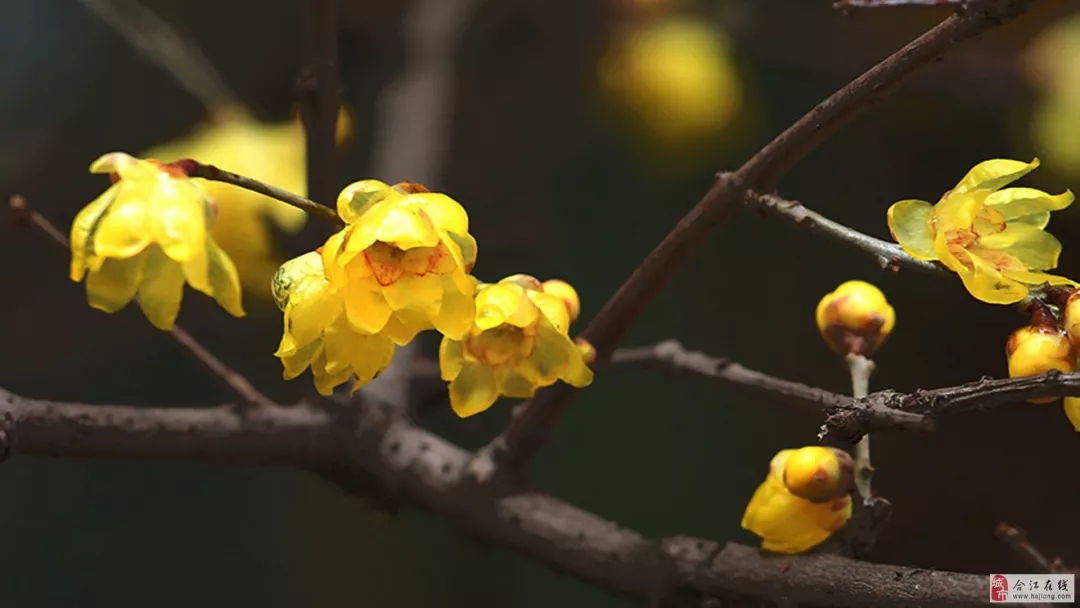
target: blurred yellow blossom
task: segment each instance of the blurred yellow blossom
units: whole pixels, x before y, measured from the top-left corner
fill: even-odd
[[[464,337],[472,325],[476,280],[469,274],[477,258],[476,240],[468,233],[469,218],[463,207],[445,194],[433,193],[416,184],[399,184],[392,187],[376,180],[363,180],[344,189],[337,200],[338,213],[347,223],[347,227],[330,237],[322,249],[323,262],[329,282],[343,293],[347,319],[359,332],[386,333],[399,345],[407,344],[421,331],[433,328],[455,340]]]
[[[1080,13],[1058,20],[1042,31],[1033,41],[1027,52],[1028,64],[1042,93],[1035,106],[1031,121],[1031,134],[1034,146],[1050,168],[1062,174],[1075,178],[1080,176],[1080,124],[1077,120],[1077,109],[1080,104]]]
[[[976,298],[987,303],[1006,304],[1018,302],[1028,295],[1029,287],[1047,283],[1054,285],[1076,285],[1071,279],[1042,272],[1057,267],[1062,245],[1044,229],[1050,220],[1050,212],[1067,208],[1075,199],[1070,190],[1056,196],[1026,186],[1001,189],[1039,166],[1038,158],[1029,163],[1015,160],[995,159],[979,163],[951,190],[945,193],[936,205],[920,200],[903,200],[892,205],[888,211],[888,224],[893,237],[907,253],[921,260],[937,260],[959,275],[968,291]]]
[[[1076,397],[1065,397],[1063,407],[1068,419],[1076,431],[1080,432],[1080,398]]]
[[[583,387],[592,383],[593,375],[584,358],[588,353],[588,347],[580,347],[567,336],[571,319],[564,298],[545,293],[540,282],[528,275],[514,275],[494,284],[481,284],[476,293],[475,321],[470,331],[460,339],[445,336],[440,345],[439,358],[442,378],[449,382],[450,401],[454,411],[463,418],[485,411],[501,396],[516,398],[531,398],[537,389],[561,380],[575,387]]]
[[[1075,371],[1076,354],[1064,330],[1052,325],[1039,324],[1023,327],[1013,332],[1007,340],[1006,348],[1009,376],[1013,378],[1045,374],[1052,370],[1067,372]],[[1057,398],[1044,398],[1028,399],[1033,403],[1050,403]]]
[[[804,552],[827,540],[834,532],[844,527],[852,515],[852,503],[850,495],[843,492],[843,484],[835,483],[836,494],[831,497],[823,496],[821,502],[814,502],[795,495],[784,482],[788,461],[794,457],[797,463],[791,476],[797,479],[801,477],[799,469],[817,472],[818,468],[829,469],[829,458],[836,458],[827,448],[809,446],[801,449],[785,449],[777,453],[772,460],[765,481],[758,487],[746,508],[741,524],[743,528],[762,538],[762,548],[776,553],[791,554]]]
[[[299,119],[278,123],[260,122],[241,109],[229,108],[216,113],[213,121],[200,127],[191,135],[151,148],[143,156],[168,162],[189,158],[258,180],[301,195],[306,195],[306,166],[304,129]],[[281,262],[268,220],[287,233],[297,233],[304,225],[308,215],[302,210],[266,196],[227,183],[198,179],[220,205],[212,235],[223,250],[235,260],[243,287],[261,297],[269,296],[266,288]],[[343,108],[338,124],[339,144],[347,138],[351,125],[351,118]]]
[[[122,309],[137,295],[139,305],[152,324],[163,330],[171,330],[179,311],[185,281],[195,289],[214,298],[229,314],[244,317],[239,281],[234,264],[208,233],[215,209],[213,201],[204,188],[178,169],[150,160],[141,160],[118,151],[100,157],[90,167],[91,173],[110,173],[115,183],[76,215],[70,230],[71,263],[69,276],[78,283],[85,277],[88,302],[92,307],[111,313]]]
[[[611,98],[626,107],[638,117],[659,143],[672,147],[678,147],[689,141],[715,136],[732,122],[741,108],[743,92],[727,36],[712,23],[686,16],[668,16],[630,23],[617,33],[599,66],[601,86]]]
[[[319,394],[331,395],[335,387],[353,378],[353,392],[373,379],[390,364],[395,348],[390,338],[382,333],[373,334],[357,331],[346,321],[344,300],[340,292],[329,284],[324,275],[321,255],[317,252],[310,252],[284,263],[273,278],[271,290],[276,303],[283,312],[284,326],[283,335],[275,355],[282,360],[285,380],[294,379],[310,366]]]
[[[843,283],[820,300],[815,315],[819,331],[829,346],[840,355],[858,354],[871,356],[894,328],[896,318],[895,311],[878,287],[864,281],[852,280]]]

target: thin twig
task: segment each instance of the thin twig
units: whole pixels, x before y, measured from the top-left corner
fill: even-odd
[[[713,230],[733,215],[749,190],[772,191],[778,179],[828,137],[895,87],[918,68],[930,62],[959,43],[1004,23],[1026,10],[1029,0],[971,0],[962,12],[955,14],[872,68],[814,108],[763,148],[734,173],[719,174],[715,184],[629,276],[586,328],[582,335],[597,349],[597,367],[607,363],[618,342],[649,303],[705,242]],[[560,383],[541,391],[521,408],[505,431],[482,452],[482,456],[497,456],[515,469],[526,465],[546,442],[578,390]],[[491,469],[483,465],[477,472]]]
[[[211,114],[226,108],[242,108],[242,103],[198,47],[180,35],[159,16],[135,0],[79,0],[83,5],[108,24],[146,58],[168,72],[180,86],[201,102]]]
[[[221,169],[215,166],[201,163],[194,159],[182,159],[169,163],[182,169],[191,177],[199,178],[231,184],[275,199],[303,210],[310,214],[330,221],[339,226],[344,226],[344,222],[334,209],[310,199],[249,177],[244,176]]]
[[[996,536],[1019,556],[1030,567],[1041,573],[1063,573],[1069,571],[1061,558],[1049,559],[1031,543],[1024,529],[1001,521],[996,527],[994,532]]]
[[[335,200],[338,187],[338,151],[336,145],[336,127],[341,106],[342,88],[338,64],[339,11],[338,0],[304,0],[304,28],[305,62],[297,83],[303,124],[305,129],[307,166],[307,194],[311,199],[327,204]]]
[[[903,6],[937,6],[953,4],[961,4],[970,0],[835,0],[833,4],[834,8],[887,8]]]
[[[304,405],[253,408],[244,416],[231,407],[162,408],[64,403],[23,398],[0,389],[0,420],[8,421],[6,432],[12,455],[76,459],[130,459],[196,462],[228,466],[289,466],[319,474],[363,496],[378,492],[423,509],[485,541],[615,593],[654,600],[664,605],[700,606],[702,596],[770,599],[780,597],[804,605],[850,606],[864,608],[919,606],[930,608],[982,605],[987,589],[986,576],[857,561],[833,555],[776,556],[751,547],[684,536],[650,538],[549,495],[526,489],[498,495],[460,482],[470,453],[415,425],[374,401],[348,408]]]
[[[855,484],[863,503],[867,504],[872,498],[871,484],[873,473],[873,468],[871,464],[870,439],[870,434],[866,433],[858,442],[855,447]],[[848,354],[845,358],[850,371],[852,387],[852,396],[856,399],[865,399],[869,393],[869,379],[875,368],[875,364],[872,360],[860,354]]]
[[[247,405],[265,407],[275,405],[275,402],[256,389],[244,376],[233,370],[207,349],[178,324],[174,324],[173,328],[168,332],[176,342],[180,344],[213,374],[220,379]],[[66,249],[70,248],[69,240],[52,222],[31,207],[23,197],[16,195],[9,200],[10,208],[16,220],[26,222],[41,230],[52,240]]]
[[[819,233],[874,255],[883,268],[903,266],[914,269],[944,275],[950,273],[943,265],[917,259],[904,252],[896,243],[887,242],[865,234],[830,219],[806,207],[798,201],[787,200],[774,195],[765,195],[750,191],[747,195],[747,202],[778,217],[785,219],[799,226]]]

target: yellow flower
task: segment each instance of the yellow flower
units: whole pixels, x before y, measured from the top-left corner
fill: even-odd
[[[468,217],[462,206],[444,194],[432,193],[418,185],[402,184],[392,187],[376,180],[366,180],[351,185],[341,192],[337,205],[339,214],[347,224],[346,228],[330,237],[322,249],[323,261],[328,281],[343,292],[347,320],[359,331],[370,333],[386,332],[399,346],[408,343],[421,331],[433,328],[454,339],[461,339],[470,329],[475,311],[473,297],[477,281],[469,275],[477,256],[476,240],[468,233]]]
[[[616,37],[599,66],[601,83],[608,95],[636,114],[660,144],[676,146],[720,132],[732,122],[742,107],[742,87],[726,35],[708,22],[687,17],[675,16],[636,23]]]
[[[821,503],[816,503],[793,494],[784,483],[784,474],[788,460],[801,450],[787,449],[777,453],[772,460],[766,479],[757,489],[748,504],[741,523],[742,527],[762,538],[762,548],[776,553],[791,554],[804,552],[827,540],[834,532],[844,527],[852,514],[852,498],[846,494]]]
[[[214,121],[199,128],[189,136],[154,147],[142,156],[169,162],[184,158],[189,158],[258,180],[301,195],[306,195],[306,166],[304,129],[299,119],[278,123],[260,122],[241,109],[229,108],[217,113]],[[271,227],[271,222],[286,233],[297,233],[305,224],[308,215],[303,210],[246,189],[221,182],[198,179],[220,206],[211,234],[224,251],[235,261],[243,288],[262,297],[269,297],[266,288],[281,262]],[[339,121],[339,144],[345,139],[350,120],[343,108]]]
[[[329,284],[324,275],[321,255],[315,251],[284,262],[273,278],[272,293],[276,303],[283,312],[284,331],[276,356],[282,360],[285,380],[294,379],[310,366],[318,393],[331,395],[334,388],[352,378],[354,392],[373,379],[390,364],[395,348],[389,336],[356,331],[346,320],[344,300],[340,292]]]
[[[794,495],[816,503],[827,502],[851,492],[854,487],[854,461],[848,453],[839,449],[821,446],[808,446],[794,451],[787,459],[783,471],[783,481],[788,490]]]
[[[580,314],[580,299],[575,289],[568,283],[561,280],[554,279],[542,282],[541,287],[543,292],[561,299],[567,307],[571,323],[577,320]]]
[[[584,387],[592,382],[593,374],[584,360],[582,351],[568,336],[570,316],[563,299],[544,292],[538,280],[524,275],[514,275],[494,284],[483,284],[477,289],[475,323],[463,339],[444,338],[441,342],[439,356],[442,378],[449,382],[450,401],[455,413],[464,418],[489,409],[499,396],[531,398],[537,389],[561,380],[575,387]]]
[[[820,300],[816,310],[816,322],[821,335],[832,349],[840,355],[855,354],[871,356],[888,336],[894,327],[896,318],[895,312],[882,293],[875,285],[862,281],[853,280],[843,283]]]
[[[1071,423],[1076,431],[1080,432],[1080,398],[1076,397],[1064,397],[1064,410],[1068,419]]]
[[[1062,309],[1062,324],[1067,334],[1069,340],[1075,350],[1080,353],[1080,290],[1074,290],[1068,297]]]
[[[1009,374],[1011,378],[1040,375],[1055,369],[1066,373],[1075,371],[1076,354],[1064,330],[1050,325],[1030,325],[1014,331],[1007,340],[1006,347]],[[1049,403],[1057,399],[1050,397],[1027,400],[1032,403]]]
[[[1038,158],[1029,163],[1014,160],[996,159],[979,163],[935,205],[919,200],[902,200],[888,209],[888,222],[891,234],[907,253],[921,260],[937,260],[959,275],[968,291],[976,298],[987,303],[1006,304],[1019,302],[1029,294],[1029,287],[1047,283],[1054,285],[1077,285],[1067,278],[1041,272],[1057,267],[1062,244],[1044,230],[1050,218],[1050,212],[1067,208],[1075,198],[1069,190],[1055,197],[1042,191],[1024,187],[1000,189],[1038,167]]]
[[[71,258],[70,277],[78,283],[85,277],[88,302],[94,308],[112,313],[122,309],[137,295],[139,305],[152,324],[165,331],[172,328],[179,311],[185,281],[195,289],[214,298],[229,314],[244,317],[239,282],[234,264],[206,232],[213,219],[214,203],[203,188],[180,171],[154,161],[137,159],[123,153],[110,153],[99,158],[90,167],[91,173],[111,173],[115,183],[105,192],[78,213],[73,222],[70,234]]]

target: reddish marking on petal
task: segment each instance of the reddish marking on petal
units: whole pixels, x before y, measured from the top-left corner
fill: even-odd
[[[364,251],[364,258],[375,279],[381,286],[385,287],[393,284],[399,280],[404,274],[404,270],[392,260],[389,264],[377,259],[377,253],[370,248]]]
[[[115,184],[121,180],[120,175],[116,172],[110,172],[108,175],[111,183]]]
[[[431,192],[424,185],[412,182],[400,182],[393,185],[392,188],[404,194],[424,193]]]
[[[420,274],[420,276],[430,273],[442,274],[440,271],[440,267],[445,260],[449,257],[449,251],[444,243],[441,241],[432,249],[432,253],[429,255],[427,269]]]

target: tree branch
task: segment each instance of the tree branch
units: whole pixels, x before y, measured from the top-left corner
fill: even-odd
[[[155,408],[89,405],[26,399],[0,389],[0,417],[10,453],[17,455],[80,459],[156,459],[233,466],[290,466],[318,473],[357,493],[382,492],[440,515],[484,541],[510,549],[572,576],[619,593],[659,600],[684,600],[699,605],[704,596],[747,597],[870,608],[892,606],[970,606],[982,604],[986,590],[986,576],[867,563],[830,555],[772,556],[754,548],[682,536],[652,540],[553,497],[527,490],[496,496],[488,487],[459,484],[470,456],[467,452],[412,424],[378,402],[369,400],[353,407],[275,406],[239,412],[231,406],[204,408]]]
[[[342,90],[338,65],[338,41],[339,29],[338,0],[304,0],[304,18],[305,64],[298,81],[301,115],[305,130],[307,166],[307,195],[314,200],[330,205],[335,199],[338,187],[338,155],[336,145],[337,121],[341,106]]]
[[[705,242],[712,231],[734,214],[749,190],[771,191],[779,179],[815,147],[918,69],[961,42],[1008,21],[1026,10],[1030,0],[983,0],[971,2],[958,12],[878,64],[818,105],[763,148],[734,173],[721,173],[710,190],[639,265],[587,326],[582,335],[597,349],[597,365],[602,366],[609,360],[618,342],[647,305]],[[577,390],[563,384],[557,384],[542,391],[522,407],[504,432],[483,453],[517,467],[526,464],[546,442]],[[473,470],[481,479],[492,469],[485,464]]]

